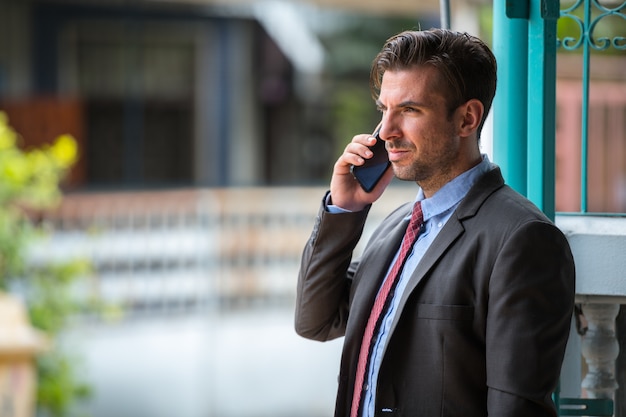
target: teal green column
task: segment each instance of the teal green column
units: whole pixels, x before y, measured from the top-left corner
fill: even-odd
[[[498,83],[496,96],[493,105],[494,132],[493,155],[494,162],[501,167],[506,181],[510,186],[525,196],[527,192],[527,131],[528,121],[527,117],[528,63],[528,0],[494,0],[493,17],[494,26],[493,35],[493,49],[498,62]]]
[[[555,119],[556,109],[556,22],[559,16],[559,0],[530,0],[530,8],[528,56],[528,78],[532,87],[528,92],[528,198],[536,204],[546,214],[553,219],[555,214],[555,141],[556,123]]]

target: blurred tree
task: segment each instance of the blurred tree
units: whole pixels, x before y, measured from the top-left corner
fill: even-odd
[[[53,338],[65,328],[70,316],[85,307],[85,303],[77,298],[72,286],[77,280],[88,275],[89,266],[87,262],[79,260],[56,265],[33,265],[26,261],[26,252],[29,241],[44,231],[36,226],[29,213],[53,207],[61,200],[60,182],[77,159],[77,148],[75,140],[67,135],[58,137],[53,144],[37,149],[23,150],[18,147],[19,136],[9,125],[7,116],[0,111],[0,290],[9,292],[23,298],[28,308],[32,325],[46,333]],[[66,416],[73,401],[90,393],[87,385],[78,380],[72,358],[58,346],[37,359],[38,381],[37,404],[39,414],[52,417]]]

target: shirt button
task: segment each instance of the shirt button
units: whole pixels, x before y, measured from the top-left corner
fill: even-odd
[[[363,390],[368,391],[369,389],[369,384],[365,383],[367,384],[364,384]]]

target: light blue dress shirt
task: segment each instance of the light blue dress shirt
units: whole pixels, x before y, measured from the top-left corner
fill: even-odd
[[[407,259],[394,292],[390,306],[383,318],[378,332],[375,336],[371,359],[365,380],[368,388],[363,392],[363,400],[362,417],[374,417],[375,398],[377,378],[380,368],[384,349],[390,335],[389,330],[397,311],[400,299],[413,272],[427,250],[469,190],[480,177],[491,169],[492,165],[487,156],[483,154],[483,159],[481,163],[460,175],[445,185],[431,197],[426,199],[420,188],[415,201],[421,201],[424,220],[422,230]],[[328,210],[335,213],[345,211],[338,207],[329,205]],[[399,254],[399,250],[390,266],[391,267]],[[408,213],[406,220],[411,217]]]

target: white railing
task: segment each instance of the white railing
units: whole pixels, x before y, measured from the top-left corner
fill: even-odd
[[[290,302],[295,297],[295,285],[301,252],[311,231],[324,190],[320,187],[196,189],[154,192],[84,193],[67,195],[57,210],[46,214],[44,221],[50,231],[50,236],[33,244],[30,251],[30,260],[35,263],[85,258],[94,266],[95,292],[105,301],[122,305],[128,313],[152,312],[159,310],[192,310],[216,303],[245,302]],[[377,223],[382,215],[390,210],[389,206],[413,199],[413,191],[406,191],[401,187],[389,191],[372,212],[370,224]]]

